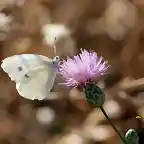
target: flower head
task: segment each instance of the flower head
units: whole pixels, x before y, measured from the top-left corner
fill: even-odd
[[[91,51],[89,52],[85,50],[81,50],[81,52],[79,55],[75,56],[72,58],[67,58],[66,62],[64,59],[63,61],[59,66],[59,70],[61,74],[65,80],[65,85],[68,86],[76,87],[80,85],[85,85],[89,79],[91,82],[92,80],[96,79],[98,80],[102,75],[106,74],[107,71],[109,66],[108,63],[108,61],[104,61],[103,57],[98,57],[96,53],[96,52]]]

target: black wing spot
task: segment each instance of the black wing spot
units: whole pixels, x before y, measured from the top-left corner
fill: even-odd
[[[25,78],[31,78],[26,74],[25,74]]]
[[[23,70],[22,67],[18,67],[18,70],[19,72]]]

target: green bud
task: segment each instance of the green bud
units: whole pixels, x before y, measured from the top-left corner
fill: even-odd
[[[125,137],[126,140],[128,144],[139,144],[139,138],[137,132],[133,129],[129,129],[126,134]]]
[[[94,105],[98,107],[101,107],[104,103],[105,99],[105,95],[103,90],[95,84],[94,83],[91,83],[87,84],[84,88],[85,97],[88,103]]]

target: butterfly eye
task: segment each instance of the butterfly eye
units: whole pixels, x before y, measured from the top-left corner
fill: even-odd
[[[60,59],[59,58],[59,56],[56,56],[56,60]]]

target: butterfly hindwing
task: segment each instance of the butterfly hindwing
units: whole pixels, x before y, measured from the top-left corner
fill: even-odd
[[[41,100],[47,97],[49,91],[52,89],[56,75],[56,72],[51,67],[47,65],[43,65],[31,70],[27,73],[27,77],[24,77],[21,82],[21,83],[18,84],[17,89],[20,95],[28,99],[32,99],[32,100],[36,99]]]

